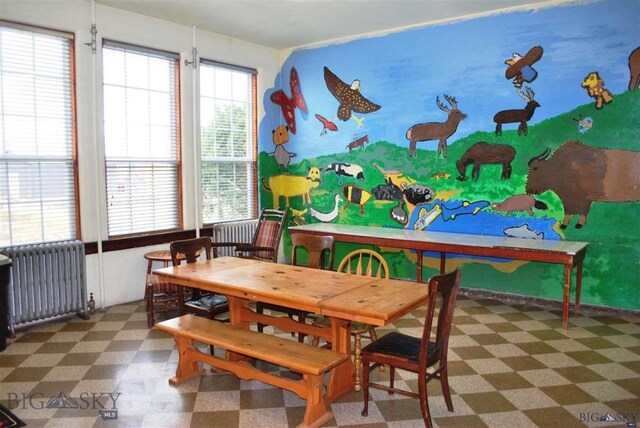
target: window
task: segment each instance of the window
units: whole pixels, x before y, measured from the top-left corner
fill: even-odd
[[[173,229],[181,227],[179,120],[178,94],[179,90],[179,55],[112,42],[104,41],[103,52],[104,127],[106,171],[108,230],[109,237]]]
[[[78,223],[76,189],[77,172],[73,68],[73,35],[0,21],[0,245],[5,246],[76,238],[78,234]]]
[[[256,71],[205,60],[200,61],[201,177],[202,207],[202,219],[205,224],[215,222],[251,218],[256,216],[256,144],[254,130],[254,120],[256,101]]]

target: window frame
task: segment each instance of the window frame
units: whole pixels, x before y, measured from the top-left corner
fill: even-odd
[[[258,183],[258,122],[257,117],[258,111],[257,88],[257,79],[258,71],[253,68],[241,66],[200,57],[198,62],[201,71],[203,65],[211,67],[216,67],[232,71],[239,71],[250,75],[248,102],[249,105],[248,110],[251,116],[247,123],[251,128],[248,138],[249,138],[248,145],[252,178],[250,185],[252,190],[252,194],[250,198],[252,202],[252,209],[247,218],[225,219],[209,222],[205,222],[203,214],[204,208],[204,199],[202,171],[203,158],[202,153],[202,123],[199,123],[198,136],[199,148],[198,152],[199,156],[197,166],[200,172],[198,179],[199,181],[198,185],[199,193],[198,197],[199,203],[198,209],[203,228],[209,228],[215,224],[250,219],[254,219],[258,217],[259,190]],[[201,102],[202,98],[201,85],[201,74],[198,72],[198,110],[195,114],[201,117]],[[226,162],[219,159],[215,162]],[[231,160],[228,162],[235,162]]]
[[[182,231],[184,227],[183,200],[183,182],[182,137],[182,130],[181,85],[180,54],[172,52],[107,38],[102,38],[102,67],[101,74],[102,80],[101,84],[102,104],[102,125],[103,129],[102,142],[102,147],[104,151],[104,178],[105,200],[107,237],[107,241],[127,240],[148,237],[159,236],[169,233]],[[104,99],[104,49],[110,47],[135,52],[139,54],[159,57],[173,60],[174,80],[173,84],[175,105],[174,111],[175,121],[175,131],[176,199],[176,214],[177,226],[169,228],[119,234],[113,235],[109,230],[109,222],[108,176],[106,139],[104,131],[105,122]],[[153,159],[147,162],[153,163]]]
[[[68,61],[69,83],[69,98],[70,104],[69,108],[70,146],[70,155],[69,160],[72,168],[71,175],[73,183],[70,187],[73,193],[73,210],[75,229],[74,234],[65,239],[74,240],[82,240],[82,236],[79,176],[78,145],[77,99],[76,56],[75,50],[76,46],[76,41],[74,33],[53,28],[21,23],[7,20],[0,19],[0,27],[12,28],[16,30],[47,35],[67,39],[69,52]],[[50,242],[54,241],[41,241],[25,244],[18,244],[14,243],[0,244],[2,246],[26,245]],[[41,157],[33,160],[40,160],[45,158]]]

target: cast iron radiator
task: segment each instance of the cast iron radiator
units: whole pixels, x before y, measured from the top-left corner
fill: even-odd
[[[218,223],[213,225],[213,242],[228,242],[251,243],[255,231],[257,227],[258,221],[257,219],[252,219],[248,220],[236,221],[232,222]],[[235,254],[232,247],[223,247],[219,249],[219,256],[234,256]]]
[[[0,252],[11,258],[13,263],[9,288],[9,327],[13,332],[15,325],[73,313],[85,317],[87,312],[85,258],[84,244],[78,240],[71,240],[0,248]]]

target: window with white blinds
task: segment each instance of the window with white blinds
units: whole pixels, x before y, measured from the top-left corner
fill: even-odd
[[[205,224],[213,222],[252,218],[256,215],[255,201],[256,197],[256,144],[254,134],[253,117],[256,100],[255,87],[255,70],[204,60],[200,61],[200,106],[202,219]]]
[[[105,41],[103,48],[104,131],[105,147],[108,227],[109,237],[173,229],[181,227],[179,124],[178,89],[179,55],[109,41]]]
[[[0,21],[0,246],[14,245],[77,238],[76,172],[73,65],[73,40],[72,35]]]

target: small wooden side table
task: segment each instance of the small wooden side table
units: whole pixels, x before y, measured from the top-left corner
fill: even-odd
[[[152,274],[153,262],[162,262],[164,267],[169,267],[172,262],[170,251],[166,250],[160,250],[158,251],[154,251],[144,254],[144,258],[148,261],[147,268],[147,274]],[[178,254],[178,260],[184,260],[185,258],[182,254]]]

